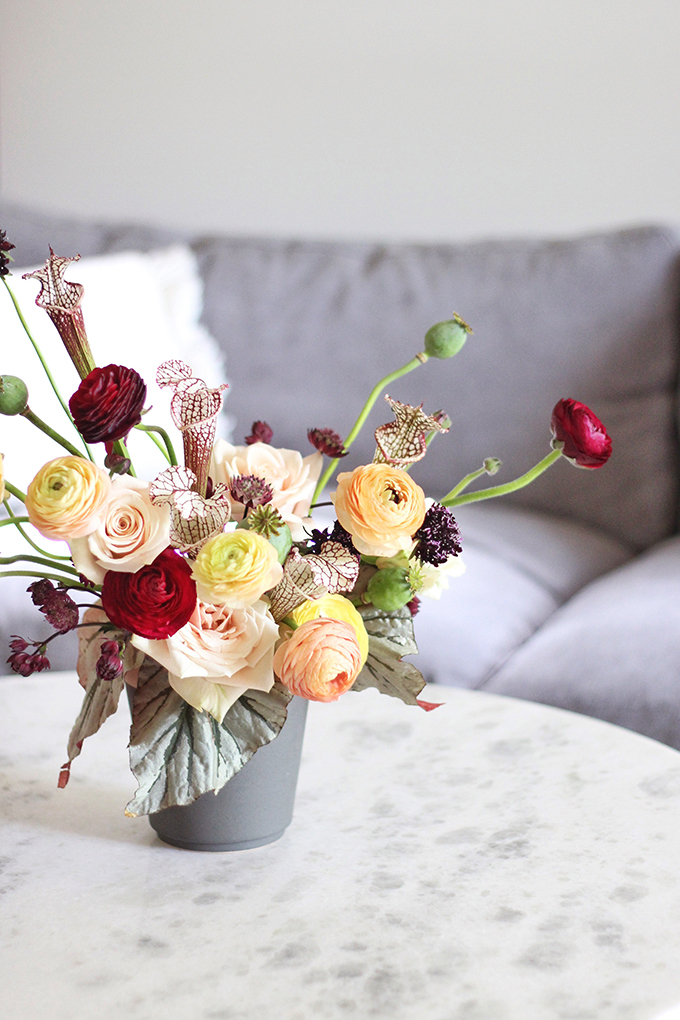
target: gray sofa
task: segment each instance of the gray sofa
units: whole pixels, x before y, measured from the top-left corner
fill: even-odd
[[[0,211],[0,224],[17,248],[18,264],[38,263],[46,257],[48,243],[60,254],[147,250],[186,239],[197,256],[204,285],[204,321],[225,350],[231,388],[226,408],[234,421],[234,442],[242,442],[254,419],[265,419],[275,428],[274,444],[307,451],[306,428],[326,425],[346,434],[374,381],[413,357],[428,326],[458,311],[475,329],[463,351],[453,361],[433,361],[389,387],[391,397],[449,413],[453,425],[412,473],[430,496],[440,496],[488,455],[504,462],[494,482],[509,480],[529,468],[548,451],[550,412],[560,396],[586,402],[605,423],[613,440],[613,457],[600,471],[575,470],[563,459],[532,486],[508,498],[459,509],[466,571],[437,602],[425,602],[416,620],[420,667],[428,680],[532,699],[609,720],[680,748],[680,538],[678,534],[678,403],[680,244],[670,230],[643,227],[564,240],[489,241],[456,245],[285,241],[222,237],[189,237],[144,227],[76,222],[6,205]],[[372,457],[372,429],[388,419],[384,406],[377,407],[347,462],[352,466]]]

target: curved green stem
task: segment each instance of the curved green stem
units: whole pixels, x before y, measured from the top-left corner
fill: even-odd
[[[6,277],[2,277],[3,282],[11,299],[22,326],[38,357],[54,392],[61,406],[72,425],[73,420],[69,409],[60,392],[43,355],[29,328],[22,312],[19,304],[8,282]],[[94,459],[91,451],[87,444],[83,443],[90,461]]]
[[[385,388],[393,381],[412,371],[429,360],[429,356],[423,352],[420,352],[404,366],[387,375],[377,383],[371,392],[363,408],[352,429],[343,444],[346,450],[350,447],[357,436],[377,399]],[[331,478],[339,462],[339,458],[335,458],[330,463],[316,486],[312,499],[312,503],[316,502],[320,494]]]
[[[18,499],[25,504],[27,498],[25,494],[5,479],[4,485],[6,490]]]
[[[486,473],[484,467],[472,472],[471,472],[462,478],[458,484],[447,494],[446,499],[454,498],[467,487],[473,481],[482,475]]]
[[[0,572],[0,577],[6,577],[15,576],[45,578],[57,581],[61,583],[70,590],[78,590],[98,595],[101,591],[101,586],[95,586],[93,587],[79,583],[75,583],[71,577],[59,575],[59,574],[34,571],[23,571],[8,571]]]
[[[168,433],[162,428],[158,426],[147,426],[139,423],[135,428],[141,431],[148,433],[150,437],[164,454],[172,466],[177,466],[178,462],[174,448]],[[161,443],[153,433],[157,433],[162,437],[165,447],[165,449]]]
[[[472,502],[498,497],[515,491],[524,487],[532,482],[558,459],[562,455],[560,450],[553,450],[530,470],[513,481],[493,487],[464,495],[456,496],[456,490],[460,491],[461,482],[439,502],[444,506],[453,507]]]
[[[80,573],[77,569],[66,564],[56,564],[48,557],[36,556],[29,554],[15,554],[7,557],[0,557],[0,564],[7,565],[17,562],[29,562],[51,567],[57,566],[59,570],[79,577]]]
[[[83,458],[84,454],[63,437],[44,422],[27,406],[26,409],[20,413],[25,418],[68,451],[71,455]]]
[[[51,553],[38,546],[30,537],[21,525],[23,523],[30,523],[30,517],[19,517],[13,513],[8,501],[5,500],[3,504],[9,515],[9,520],[0,522],[0,527],[6,524],[15,524],[19,532],[29,545],[37,551],[40,555],[57,560],[65,560],[70,561],[70,556],[61,554]]]

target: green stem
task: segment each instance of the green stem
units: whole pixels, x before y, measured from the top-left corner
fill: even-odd
[[[37,545],[28,535],[20,524],[26,522],[30,523],[30,517],[19,517],[14,514],[10,506],[8,501],[5,500],[3,504],[9,516],[9,520],[0,522],[0,527],[6,524],[15,524],[19,532],[32,548],[34,548],[40,555],[57,560],[66,560],[70,561],[70,556],[48,552]]]
[[[20,490],[14,486],[5,479],[4,485],[6,490],[18,499],[25,504],[27,496]]]
[[[84,457],[83,453],[80,451],[68,441],[44,422],[27,406],[26,409],[20,413],[24,417],[48,436],[58,443],[72,455],[80,458]]]
[[[40,349],[31,332],[25,319],[18,302],[8,282],[6,277],[2,277],[3,282],[11,299],[17,314],[26,334],[34,349],[40,361],[53,390],[61,406],[72,425],[74,423],[69,409],[60,392]],[[87,454],[90,460],[94,459],[89,447],[84,443]]]
[[[19,517],[13,516],[7,519],[0,521],[0,527],[6,526],[14,524],[18,527],[22,523],[29,523],[30,519],[27,517]]]
[[[464,476],[454,488],[443,498],[448,499],[454,498],[467,487],[473,481],[482,475],[486,473],[484,467],[479,469]]]
[[[97,586],[93,587],[78,583],[74,583],[71,577],[65,577],[61,575],[53,573],[43,573],[35,571],[6,571],[0,573],[0,577],[7,577],[14,576],[46,578],[60,582],[70,590],[78,590],[87,592],[93,594],[98,594],[101,590],[101,586]]]
[[[50,567],[58,567],[59,570],[72,574],[79,578],[79,571],[72,567],[66,564],[56,564],[48,557],[40,557],[29,554],[15,554],[7,557],[0,557],[0,564],[7,565],[20,561],[34,563]]]
[[[453,495],[456,490],[452,490],[443,499],[439,501],[442,505],[450,507],[497,497],[516,491],[531,483],[561,456],[561,450],[553,450],[525,474],[510,482],[483,490],[459,496]]]
[[[147,426],[139,423],[135,428],[141,431],[148,433],[150,437],[164,454],[172,466],[177,466],[178,462],[174,448],[170,438],[166,431],[162,428],[158,426]],[[165,450],[161,443],[153,433],[158,433],[162,438],[165,445]]]
[[[345,450],[349,448],[357,436],[377,399],[385,388],[393,381],[409,373],[430,359],[424,352],[420,352],[404,366],[389,374],[379,381],[370,394],[361,412],[348,436],[343,443]],[[339,462],[339,458],[334,458],[317,484],[311,503],[316,502],[320,494],[332,476]]]
[[[114,452],[128,460],[130,460],[130,465],[128,473],[133,477],[137,477],[131,461],[129,452],[125,444],[122,440],[118,440],[113,443]]]

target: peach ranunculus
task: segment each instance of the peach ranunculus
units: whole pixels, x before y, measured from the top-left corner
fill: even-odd
[[[292,693],[310,700],[326,702],[334,701],[351,687],[360,672],[362,664],[361,652],[355,631],[351,624],[341,620],[320,617],[303,622],[277,649],[274,658],[274,670],[281,681]]]
[[[273,664],[274,647],[279,637],[279,629],[268,611],[267,602],[259,601],[244,610],[210,605],[199,601],[196,610],[187,624],[166,640],[150,640],[133,635],[132,644],[167,669],[171,686],[186,701],[196,709],[208,711],[220,724],[231,705],[248,689],[269,691],[274,683]]]
[[[404,470],[382,463],[373,463],[357,467],[353,472],[342,473],[337,477],[338,489],[331,495],[339,522],[351,535],[356,549],[364,555],[391,557],[401,551],[409,552],[412,547],[412,537],[423,522],[426,510],[424,492]]]
[[[363,619],[353,604],[347,598],[340,594],[327,594],[315,599],[310,599],[300,604],[290,613],[290,617],[298,626],[309,620],[319,618],[329,618],[343,621],[350,624],[354,629],[360,649],[362,667],[365,662],[368,654],[369,644],[368,636]]]
[[[196,583],[199,598],[214,605],[224,605],[234,608],[243,608],[257,602],[266,591],[274,587],[282,578],[283,570],[273,545],[257,533],[239,529],[214,536],[203,545],[193,565],[192,574]]]
[[[107,472],[87,459],[70,455],[51,460],[41,468],[29,485],[25,505],[30,522],[47,538],[69,540],[87,535],[98,528],[102,521],[111,486]]]
[[[303,458],[298,451],[278,448],[259,442],[244,446],[234,446],[223,440],[218,440],[214,443],[210,473],[214,481],[228,484],[236,477],[242,475],[253,475],[265,479],[271,486],[273,491],[272,506],[277,509],[290,528],[294,541],[302,541],[305,537],[303,525],[309,514],[311,501],[324,459],[318,452]],[[236,520],[243,511],[241,505],[236,503],[231,510]]]
[[[96,583],[102,583],[107,571],[134,572],[151,563],[169,545],[170,509],[167,505],[156,506],[149,497],[150,483],[129,476],[113,478],[108,501],[104,509],[104,517],[98,528],[85,537],[74,539],[69,542],[74,564],[81,574]]]

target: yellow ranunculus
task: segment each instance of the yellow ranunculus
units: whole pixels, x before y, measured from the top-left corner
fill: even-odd
[[[356,549],[364,555],[390,557],[402,551],[409,552],[412,547],[412,537],[423,522],[426,510],[424,492],[405,471],[384,463],[374,463],[357,467],[353,472],[342,473],[337,477],[338,489],[331,495],[340,525],[351,534]]]
[[[346,598],[339,594],[328,594],[316,599],[307,601],[298,606],[289,616],[298,626],[307,621],[318,618],[329,618],[343,621],[351,625],[355,631],[361,654],[361,666],[365,664],[368,653],[368,638],[363,619],[352,603]]]
[[[50,461],[41,468],[28,487],[26,502],[26,510],[31,523],[47,538],[68,540],[82,537],[97,529],[103,518],[103,511],[109,495],[111,483],[107,472],[87,459],[75,456],[63,456]]]
[[[201,549],[193,566],[193,574],[200,599],[213,605],[226,606],[235,609],[248,607],[258,601],[265,592],[275,586],[284,574],[273,545],[257,533],[241,529],[219,534],[208,540]]]

